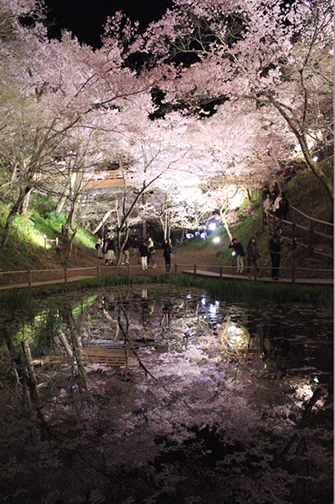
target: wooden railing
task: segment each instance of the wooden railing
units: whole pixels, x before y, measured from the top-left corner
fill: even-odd
[[[258,267],[259,272],[254,266],[244,266],[243,274],[236,274],[236,266],[223,266],[196,264],[174,264],[174,272],[182,272],[195,275],[224,279],[243,279],[248,278],[254,280],[271,280],[271,275],[272,265]],[[299,267],[295,265],[288,266],[280,266],[280,278],[287,282],[296,283],[301,283],[305,282],[311,284],[333,284],[333,269],[316,269]]]
[[[91,267],[48,269],[40,270],[0,271],[0,290],[11,288],[29,287],[41,285],[56,284],[64,284],[85,279],[121,274],[123,276],[157,274],[162,274],[162,269],[166,274],[164,265],[152,271],[149,270],[143,271],[141,265],[128,265],[121,270],[117,267],[100,265]],[[242,275],[236,273],[236,266],[228,265],[173,263],[172,270],[177,273],[190,272],[196,274],[201,270],[206,272],[211,276],[219,278],[241,278],[250,277],[255,280],[267,277],[271,277],[271,265],[263,266],[259,266],[260,275],[252,265],[248,273],[248,266],[244,266],[244,271]],[[294,283],[306,279],[315,280],[314,284],[321,280],[319,283],[327,283],[322,280],[332,282],[333,276],[333,269],[320,269],[302,268],[295,265],[288,267],[284,265],[280,267],[280,276],[285,278]]]
[[[280,225],[283,227],[283,237],[284,241],[292,245],[293,250],[298,246],[307,250],[309,256],[313,255],[333,259],[333,236],[334,224],[329,222],[314,218],[302,212],[294,206],[290,206],[289,215],[291,219],[281,219],[277,217],[272,213],[267,214],[263,209],[262,214],[262,229],[268,223],[269,233],[274,233],[276,227]]]

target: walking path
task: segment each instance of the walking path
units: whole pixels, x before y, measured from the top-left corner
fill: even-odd
[[[333,285],[333,278],[322,279],[310,278],[297,278],[292,281],[292,277],[285,277],[279,278],[278,282],[273,280],[270,276],[262,276],[256,278],[243,273],[224,273],[209,271],[202,269],[180,269],[179,265],[179,272],[186,275],[190,275],[198,277],[207,278],[226,280],[249,281],[254,281],[266,283],[281,283],[290,284],[295,283],[301,285]],[[73,274],[71,277],[71,271],[69,268],[67,277],[49,280],[43,280],[31,281],[29,286],[27,282],[18,283],[7,285],[0,285],[0,290],[4,290],[39,286],[71,283],[76,281],[97,278],[97,275],[93,274]],[[161,268],[158,268],[154,271],[153,269],[143,272],[139,268],[131,268],[131,275],[143,276],[149,274],[149,275],[162,274],[162,273],[169,274]],[[103,272],[102,276],[116,275],[121,276],[126,276],[129,274],[128,270],[121,268],[111,270],[106,274]],[[140,270],[135,273],[132,269],[138,269]]]
[[[250,277],[246,274],[229,274],[225,273],[221,275],[220,273],[202,270],[197,269],[195,273],[194,270],[185,270],[181,272],[184,274],[196,276],[208,278],[220,278],[223,280],[232,280],[255,281],[255,277]],[[278,279],[278,283],[287,283],[292,284],[292,283],[308,285],[333,285],[333,279],[306,279],[308,278],[303,279],[299,278],[292,282],[292,278],[287,278],[283,277]],[[257,282],[264,282],[277,283],[277,281],[274,281],[271,277],[267,276],[263,276],[261,277],[257,277]]]

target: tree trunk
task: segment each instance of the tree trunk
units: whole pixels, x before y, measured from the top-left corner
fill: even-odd
[[[113,212],[117,211],[117,201],[115,205],[115,206],[107,211],[97,226],[93,229],[92,234],[96,234],[101,228],[105,223],[108,218]]]
[[[21,188],[20,189],[20,193],[9,214],[5,223],[3,239],[1,244],[3,248],[7,247],[10,234],[13,224],[14,220],[20,209],[26,195],[30,190],[30,188],[28,185],[25,189]]]
[[[225,228],[227,232],[228,236],[231,242],[232,240],[232,235],[230,231],[230,230],[226,217],[226,213],[228,209],[228,208],[223,211],[221,207],[220,211],[220,215]]]
[[[26,193],[22,202],[20,210],[21,214],[25,214],[27,212],[29,205],[30,200],[30,196],[32,192],[32,188],[30,188],[27,193]]]
[[[65,194],[63,194],[60,199],[56,207],[55,211],[58,213],[60,213],[62,211],[66,201],[67,197]]]

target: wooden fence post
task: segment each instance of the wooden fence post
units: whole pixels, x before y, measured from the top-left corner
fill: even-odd
[[[177,273],[177,269],[178,267],[177,263],[175,263],[175,273]]]
[[[194,265],[194,274],[198,273],[197,272],[197,267],[195,263]]]
[[[66,285],[68,282],[68,275],[67,268],[64,268],[64,281]]]
[[[220,278],[222,281],[223,273],[223,269],[224,268],[220,267]]]

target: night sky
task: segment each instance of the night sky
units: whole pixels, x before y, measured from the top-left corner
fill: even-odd
[[[65,0],[46,0],[46,3],[50,10],[49,19],[53,24],[49,29],[49,33],[51,37],[59,37],[61,28],[66,28],[75,34],[80,42],[84,42],[94,47],[99,47],[102,28],[108,15],[113,15],[117,10],[121,10],[133,21],[140,20],[140,30],[143,31],[151,21],[159,19],[164,13],[167,7],[171,6],[173,0]]]

